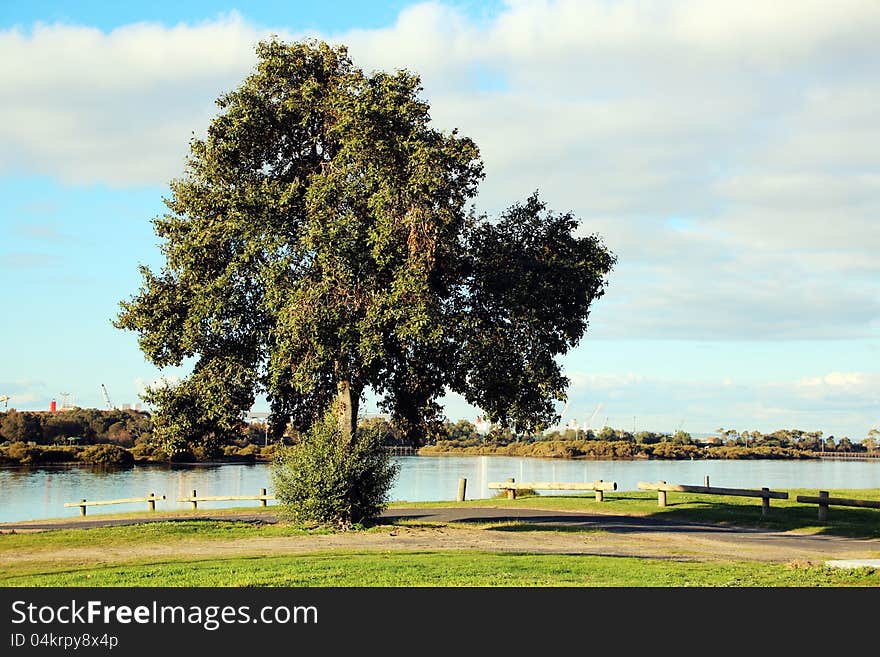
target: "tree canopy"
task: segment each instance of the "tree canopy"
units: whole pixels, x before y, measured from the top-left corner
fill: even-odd
[[[153,220],[166,263],[158,273],[142,266],[141,291],[122,304],[115,326],[137,332],[143,354],[159,368],[193,361],[192,373],[177,386],[152,389],[145,399],[155,407],[155,434],[171,446],[200,441],[221,441],[236,431],[241,417],[261,392],[270,401],[272,432],[281,433],[289,421],[303,431],[334,407],[341,432],[354,437],[359,403],[370,388],[398,427],[415,436],[443,416],[437,400],[447,391],[458,392],[500,424],[528,430],[554,421],[553,402],[564,399],[567,382],[555,358],[577,344],[586,330],[590,304],[601,296],[615,259],[596,235],[578,236],[579,221],[573,215],[549,213],[536,192],[495,219],[476,215],[471,205],[484,174],[478,148],[470,138],[433,129],[418,76],[408,71],[366,73],[355,66],[344,48],[316,41],[284,43],[275,39],[259,43],[257,69],[236,89],[218,98],[219,113],[208,126],[206,138],[192,138],[184,176],[171,182],[166,214]]]

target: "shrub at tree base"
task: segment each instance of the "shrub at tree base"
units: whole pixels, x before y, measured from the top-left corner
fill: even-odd
[[[318,422],[293,446],[283,448],[272,466],[272,479],[276,497],[292,520],[302,524],[335,525],[345,530],[352,525],[375,517],[383,510],[388,501],[387,496],[399,468],[391,459],[390,453],[382,447],[380,432],[372,430],[359,431],[352,441],[340,432],[334,412],[329,412]]]

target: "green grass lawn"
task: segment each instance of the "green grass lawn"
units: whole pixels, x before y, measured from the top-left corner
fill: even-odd
[[[176,543],[185,549],[186,544],[198,541],[283,536],[301,536],[333,532],[329,529],[305,529],[285,524],[272,524],[216,520],[181,520],[106,527],[54,530],[31,533],[0,534],[0,557],[18,551],[27,551],[32,555],[44,551],[100,545],[107,548],[115,548],[153,543],[171,544]]]
[[[97,568],[81,565],[54,572],[6,573],[0,581],[3,586],[173,586],[178,587],[221,586],[508,586],[669,587],[763,587],[880,586],[880,571],[873,569],[833,569],[822,566],[792,567],[784,564],[735,562],[686,562],[667,559],[652,559],[582,555],[515,554],[468,551],[406,552],[351,552],[341,551],[291,556],[169,561],[145,564],[134,563]]]
[[[62,529],[33,533],[0,534],[0,586],[464,586],[759,587],[880,586],[880,569],[834,569],[814,564],[788,564],[741,561],[704,561],[567,554],[529,554],[468,551],[388,551],[346,550],[314,552],[300,555],[244,554],[196,557],[188,548],[198,544],[326,533],[330,530],[310,530],[288,524],[192,519],[193,512],[180,511],[169,521],[100,528]],[[772,500],[770,516],[762,518],[759,499],[670,492],[666,508],[658,508],[654,492],[607,493],[605,502],[599,504],[592,496],[542,495],[511,500],[499,498],[463,502],[399,503],[391,507],[497,506],[629,515],[651,515],[684,521],[880,539],[880,510],[831,507],[827,525],[818,525],[816,506],[796,503],[796,494],[816,494],[811,491],[789,491],[790,500]],[[513,531],[594,531],[562,527],[550,530],[521,522],[485,523],[485,527]],[[831,496],[880,500],[880,490],[837,490]],[[150,544],[173,548],[172,553],[145,561],[138,552]],[[107,557],[76,558],[76,550],[98,547],[108,550]],[[239,509],[235,512],[274,514],[279,510],[271,508]],[[387,523],[354,531],[379,532],[391,530]],[[106,517],[150,517],[147,512]],[[418,525],[418,520],[400,520],[399,525]],[[208,511],[222,514],[232,510]]]

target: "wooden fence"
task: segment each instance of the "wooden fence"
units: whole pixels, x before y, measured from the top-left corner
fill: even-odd
[[[769,513],[770,499],[789,499],[789,493],[782,491],[773,491],[765,487],[758,489],[747,489],[711,487],[707,475],[704,486],[677,484],[670,484],[663,480],[656,482],[638,482],[637,487],[641,490],[658,491],[658,506],[663,507],[667,506],[667,492],[679,492],[726,496],[738,496],[760,498],[762,503],[762,516]],[[570,490],[593,491],[597,502],[604,502],[604,491],[617,491],[617,482],[598,480],[591,482],[516,482],[512,477],[504,482],[489,482],[488,489],[506,491],[510,499],[515,499],[518,490]],[[828,491],[819,491],[818,496],[797,495],[796,502],[818,505],[818,518],[820,522],[827,522],[829,506],[839,506],[880,509],[880,501],[830,497]],[[259,495],[200,496],[195,488],[190,496],[180,497],[176,501],[190,503],[195,511],[199,504],[204,502],[249,500],[258,501],[262,507],[266,507],[269,500],[276,500],[275,495],[268,494],[266,488],[261,488]],[[77,502],[66,502],[63,507],[79,507],[81,516],[86,516],[88,506],[127,504],[147,502],[150,511],[155,511],[157,501],[166,499],[165,495],[158,496],[151,492],[148,496],[107,500],[88,500],[84,498]],[[462,478],[458,480],[457,502],[464,502],[467,480]]]
[[[788,492],[772,491],[765,487],[759,490],[751,489],[722,488],[717,487],[673,484],[668,484],[663,480],[656,482],[638,482],[638,489],[643,490],[654,490],[658,492],[658,506],[665,508],[667,492],[684,492],[717,495],[752,497],[762,498],[762,515],[768,515],[770,506],[769,499],[788,499]]]
[[[591,491],[595,492],[596,501],[600,502],[604,501],[604,491],[613,491],[617,489],[617,482],[599,480],[591,482],[523,482],[517,483],[512,478],[504,482],[490,482],[487,487],[493,490],[503,490],[507,492],[509,499],[515,499],[518,490],[572,490]]]
[[[274,495],[269,495],[266,488],[260,488],[260,495],[250,496],[244,496],[240,495],[234,496],[199,496],[196,489],[193,489],[191,496],[178,498],[178,502],[187,502],[191,504],[193,509],[197,509],[200,502],[225,501],[250,500],[259,501],[261,506],[267,506],[267,501],[276,499]]]
[[[828,491],[819,491],[818,496],[806,496],[798,495],[795,500],[801,503],[814,504],[818,504],[818,520],[821,522],[827,522],[829,505],[840,506],[880,509],[880,501],[830,497]]]
[[[148,496],[144,497],[126,498],[111,500],[107,500],[89,501],[84,498],[77,502],[64,503],[64,507],[80,507],[80,516],[86,516],[86,510],[88,506],[110,505],[147,502],[150,511],[155,511],[155,501],[166,499],[165,495],[157,496],[151,492]]]

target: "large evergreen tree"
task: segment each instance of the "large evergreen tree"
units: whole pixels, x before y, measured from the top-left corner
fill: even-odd
[[[345,49],[313,41],[288,44],[273,40],[259,44],[257,70],[238,88],[217,100],[220,110],[203,139],[193,139],[184,177],[172,182],[167,214],[153,221],[167,263],[159,273],[142,266],[143,287],[123,306],[115,325],[138,332],[140,349],[160,368],[193,359],[193,373],[177,386],[154,389],[146,399],[156,407],[155,433],[172,451],[200,443],[218,443],[233,433],[258,392],[268,395],[273,432],[280,433],[289,421],[306,430],[330,409],[336,413],[338,433],[351,442],[355,436],[358,406],[368,388],[374,390],[398,427],[417,438],[441,413],[437,401],[447,390],[458,391],[495,421],[521,429],[534,429],[554,421],[553,402],[564,398],[567,382],[555,359],[578,342],[585,331],[591,302],[602,295],[614,258],[595,235],[578,237],[575,217],[548,213],[536,194],[496,219],[474,215],[469,205],[484,174],[476,145],[469,138],[433,129],[417,76],[407,71],[367,74],[354,66]]]

